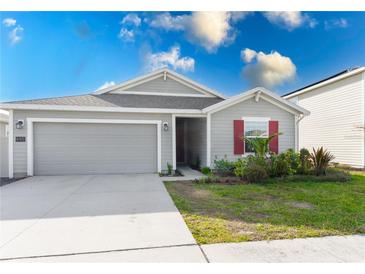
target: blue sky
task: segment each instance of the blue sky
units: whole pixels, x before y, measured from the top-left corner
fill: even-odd
[[[119,83],[164,65],[168,65],[173,69],[199,82],[227,95],[233,95],[258,85],[268,87],[280,95],[350,67],[365,65],[365,12],[347,12],[241,13],[139,12],[1,12],[1,46],[0,75],[1,101],[83,94],[93,91],[105,84]]]

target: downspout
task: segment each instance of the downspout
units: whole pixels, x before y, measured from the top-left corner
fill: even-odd
[[[299,122],[306,116],[302,114],[301,113],[298,117],[296,114],[295,119],[295,149],[298,153],[299,149]]]

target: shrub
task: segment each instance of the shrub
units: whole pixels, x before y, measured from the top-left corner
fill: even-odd
[[[334,156],[329,152],[322,147],[321,147],[317,149],[313,148],[313,152],[310,155],[310,159],[313,165],[315,174],[317,176],[324,175],[326,174],[326,170],[328,166],[330,161],[334,160]]]
[[[169,175],[173,175],[173,168],[171,164],[167,163],[167,167],[168,173]]]
[[[296,175],[290,176],[284,179],[285,181],[294,182],[301,182],[305,181],[312,182],[347,182],[351,180],[351,175],[349,172],[334,168],[328,168],[326,173],[327,174],[322,176],[310,175]]]
[[[269,175],[272,177],[280,177],[288,175],[291,173],[291,169],[285,154],[282,153],[278,155],[271,155],[269,162]]]
[[[264,165],[262,165],[257,162],[253,161],[249,161],[247,164],[247,167],[245,172],[245,176],[248,182],[253,183],[262,182],[268,178],[268,175]]]
[[[289,165],[290,170],[289,173],[292,174],[296,174],[300,165],[300,157],[298,153],[297,153],[292,149],[288,149],[285,153],[285,158],[287,161]]]
[[[226,156],[222,159],[218,160],[216,156],[216,158],[214,161],[214,172],[219,175],[224,176],[232,175],[235,167],[234,162],[228,161],[227,157]]]
[[[218,178],[212,174],[207,175],[209,176],[203,177],[199,179],[194,180],[195,183],[202,184],[207,184],[216,183]]]
[[[310,159],[310,155],[309,151],[305,148],[302,148],[300,151],[299,156],[300,162],[300,166],[298,170],[298,173],[301,174],[308,174],[310,173],[311,163]]]
[[[245,177],[247,168],[247,159],[243,158],[241,158],[236,161],[235,163],[234,174],[238,177],[243,178]]]
[[[207,175],[211,174],[211,169],[208,167],[203,167],[202,166],[201,171],[204,175]]]

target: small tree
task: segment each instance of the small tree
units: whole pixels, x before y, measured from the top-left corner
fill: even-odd
[[[271,141],[272,140],[279,135],[283,134],[281,133],[276,133],[278,134],[273,134],[266,138],[248,138],[246,137],[242,138],[243,142],[247,142],[252,146],[254,151],[255,151],[255,155],[259,157],[264,158],[269,151],[269,144]]]

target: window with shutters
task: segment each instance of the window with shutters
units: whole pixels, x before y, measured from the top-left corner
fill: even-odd
[[[244,136],[249,139],[250,138],[267,138],[269,135],[268,121],[259,120],[249,119],[246,118],[245,123]],[[249,143],[249,142],[245,141],[245,153],[253,153],[254,151],[252,147]]]

